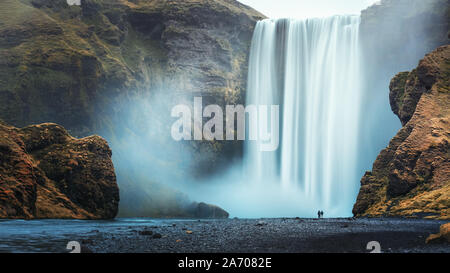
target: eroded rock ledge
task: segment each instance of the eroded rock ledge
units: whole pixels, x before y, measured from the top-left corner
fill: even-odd
[[[390,100],[393,112],[398,116],[404,126],[392,140],[387,148],[381,152],[374,164],[372,172],[367,172],[361,181],[361,189],[356,203],[353,210],[354,216],[373,217],[409,217],[443,219],[450,219],[450,147],[449,143],[450,133],[450,45],[439,48],[426,56],[415,70],[398,74],[392,81],[390,87]]]
[[[112,153],[106,141],[98,136],[92,136],[80,139],[76,139],[70,136],[65,129],[58,125],[49,123],[30,126],[20,129],[12,127],[0,122],[0,218],[26,219],[45,218],[96,219],[110,219],[115,217],[118,211],[119,197],[119,191],[111,157]]]

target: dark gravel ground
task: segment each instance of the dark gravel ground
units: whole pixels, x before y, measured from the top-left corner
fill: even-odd
[[[114,231],[106,233],[101,231],[91,235],[86,235],[81,241],[84,251],[115,253],[252,253],[365,253],[370,252],[366,248],[369,241],[378,241],[381,246],[381,251],[385,253],[450,253],[450,244],[426,245],[425,240],[430,233],[438,233],[440,225],[446,222],[429,220],[387,219],[262,219],[255,220],[232,219],[228,220],[164,220],[161,224],[153,226],[121,227]]]

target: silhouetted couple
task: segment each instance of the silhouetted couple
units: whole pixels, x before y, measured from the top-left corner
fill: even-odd
[[[319,210],[318,212],[318,216],[319,220],[321,218],[323,218],[324,212]]]

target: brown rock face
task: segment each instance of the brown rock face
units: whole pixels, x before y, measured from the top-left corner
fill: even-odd
[[[440,233],[431,235],[426,239],[426,243],[428,244],[441,243],[446,243],[444,242],[450,243],[450,223],[449,223],[442,225],[440,228]]]
[[[443,46],[429,54],[421,61],[415,70],[398,74],[392,81],[390,87],[390,98],[392,109],[399,117],[404,126],[392,140],[387,148],[381,152],[373,166],[373,171],[365,174],[361,181],[361,189],[356,203],[353,210],[354,216],[367,216],[372,217],[391,216],[450,219],[450,148],[449,142],[450,134],[450,46]]]
[[[42,218],[108,219],[114,218],[118,212],[119,194],[114,169],[111,159],[111,151],[106,141],[98,136],[93,136],[80,139],[72,138],[61,126],[51,123],[30,126],[20,129],[0,123],[0,218],[23,218],[27,219]]]

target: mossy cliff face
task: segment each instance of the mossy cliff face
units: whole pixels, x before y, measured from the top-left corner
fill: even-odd
[[[443,46],[429,54],[421,61],[415,70],[398,74],[391,82],[390,89],[390,98],[392,109],[402,122],[403,127],[391,141],[388,147],[381,152],[374,164],[372,172],[368,172],[361,180],[361,189],[353,211],[356,216],[380,217],[384,216],[395,217],[410,217],[444,219],[450,219],[450,81],[450,46]]]
[[[20,129],[0,123],[0,218],[21,218],[25,219],[46,218],[93,219],[110,219],[115,217],[118,211],[119,195],[113,164],[111,160],[111,151],[106,141],[100,137],[94,136],[78,139],[71,137],[63,127],[50,123],[30,126]]]
[[[151,147],[173,147],[170,137],[157,145],[150,146],[152,139],[145,139],[149,135],[170,134],[170,108],[161,110],[159,103],[140,104],[155,96],[163,96],[165,100],[161,104],[174,106],[179,103],[192,103],[193,96],[203,96],[203,104],[226,104],[243,103],[243,91],[246,85],[248,55],[254,27],[257,21],[265,16],[233,0],[185,0],[181,1],[159,0],[81,0],[81,6],[68,6],[65,0],[1,0],[0,5],[0,118],[15,126],[20,127],[38,123],[53,122],[60,124],[76,137],[98,134],[106,138],[114,151],[117,175],[121,191],[122,216],[186,216],[184,207],[190,204],[183,195],[172,190],[143,172],[156,162],[170,169],[171,173],[180,173],[180,177],[187,175],[178,168],[185,162],[180,162],[179,151],[189,149],[193,156],[186,161],[199,163],[191,169],[202,175],[223,165],[237,152],[241,151],[239,142],[197,142],[176,146],[175,151],[166,150],[166,158],[161,158]]]
[[[209,96],[209,102],[220,104],[238,102],[242,97],[246,76],[248,51],[255,22],[264,16],[234,0],[199,0],[177,1],[160,0],[144,1],[106,0],[83,0],[81,6],[68,6],[65,0],[6,0],[0,2],[0,118],[13,125],[22,126],[43,122],[56,122],[63,125],[74,135],[83,136],[110,125],[112,121],[107,112],[109,106],[137,93],[141,94],[162,88],[174,94],[193,93]]]

